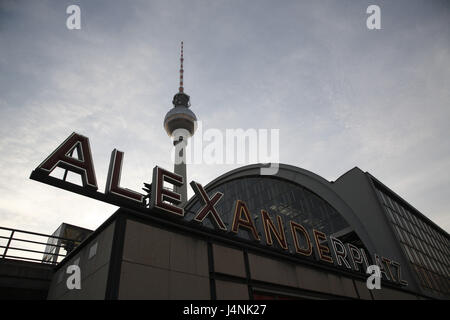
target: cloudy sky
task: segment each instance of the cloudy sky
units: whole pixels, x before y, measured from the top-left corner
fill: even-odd
[[[192,109],[203,122],[204,129],[251,128],[280,129],[280,161],[310,170],[332,181],[355,166],[374,175],[444,229],[450,232],[450,145],[448,141],[450,124],[450,1],[342,1],[209,0],[159,1],[0,0],[0,225],[51,234],[62,221],[94,229],[115,211],[116,207],[30,180],[30,172],[73,131],[89,136],[100,190],[104,189],[110,154],[114,147],[126,152],[121,185],[140,191],[143,182],[150,182],[152,168],[156,165],[171,169],[171,143],[162,126],[163,119],[178,88],[179,46],[181,40],[185,41],[185,90],[191,97]],[[205,184],[221,174],[240,165],[193,165],[188,168],[189,178]],[[73,3],[81,7],[81,30],[68,30],[66,8]],[[381,7],[381,30],[368,30],[366,9],[371,3]]]

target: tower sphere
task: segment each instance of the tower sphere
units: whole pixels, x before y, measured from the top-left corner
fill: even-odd
[[[189,137],[193,135],[196,129],[197,125],[197,119],[195,115],[189,108],[190,104],[188,95],[180,92],[174,95],[173,102],[174,107],[170,110],[169,110],[164,119],[164,127],[168,135],[175,138],[174,135],[174,131],[178,129],[185,129],[189,133]]]

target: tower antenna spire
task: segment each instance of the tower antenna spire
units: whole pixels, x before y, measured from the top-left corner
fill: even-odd
[[[184,92],[183,81],[183,72],[184,74],[183,63],[184,59],[183,52],[183,41],[181,41],[181,50],[180,67],[180,82],[179,93],[183,93]]]

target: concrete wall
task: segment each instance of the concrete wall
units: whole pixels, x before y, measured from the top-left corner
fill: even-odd
[[[18,299],[23,300],[33,299],[41,300],[45,300],[53,274],[53,270],[54,266],[40,263],[7,259],[0,259],[0,300]]]
[[[262,254],[248,253],[248,271],[246,268],[245,255],[242,248],[212,243],[211,248],[211,262],[208,257],[208,244],[206,240],[153,226],[127,219],[119,288],[119,299],[211,299],[210,270],[215,274],[213,283],[217,299],[249,300],[248,281],[253,281],[253,289],[267,291],[269,286],[278,293],[308,297],[318,296],[355,299],[416,299],[416,296],[389,288],[369,292],[364,281],[353,279],[323,270],[269,257]],[[261,288],[254,284],[255,281],[261,283]]]
[[[214,271],[222,274],[241,278],[243,279],[247,277],[244,258],[244,254],[242,250],[228,247],[216,244],[212,244],[212,248]],[[249,295],[247,284],[224,280],[215,280],[216,296],[218,300],[249,300]]]
[[[117,298],[122,299],[210,299],[214,294],[217,299],[247,300],[254,291],[310,298],[386,299],[416,299],[415,295],[389,288],[369,291],[366,287],[364,280],[353,279],[318,268],[303,265],[281,258],[276,258],[248,249],[248,253],[239,245],[223,244],[215,240],[210,244],[203,238],[194,234],[183,234],[175,230],[169,230],[133,220],[128,217],[125,223],[125,230],[122,254],[116,261],[121,269],[116,275],[119,284]],[[48,296],[49,299],[104,299],[108,280],[113,280],[108,274],[113,239],[122,237],[114,234],[114,222],[88,243],[58,270],[53,277]],[[82,290],[68,290],[66,284],[67,276],[66,269],[69,264],[78,264],[82,272]],[[92,255],[93,246],[97,246],[96,254]]]
[[[268,282],[285,286],[327,294],[350,298],[359,298],[352,279],[335,275],[330,273],[292,263],[284,262],[253,254],[249,254],[249,261],[250,271],[252,279]]]
[[[280,261],[258,255],[249,254],[249,261],[250,271],[252,279],[263,281],[313,292],[333,295],[339,297],[358,299],[370,299],[383,300],[396,299],[400,300],[419,299],[415,295],[389,288],[382,288],[379,290],[373,290],[369,291],[366,286],[365,282],[331,273],[318,269],[287,262]]]
[[[111,250],[114,234],[114,222],[94,238],[89,241],[76,255],[62,265],[53,277],[48,294],[48,299],[55,299],[59,300],[72,299],[104,299],[107,284],[110,258],[111,254]],[[73,264],[79,265],[81,272],[81,290],[68,290],[66,283],[67,279],[70,275],[66,273],[67,267]]]
[[[201,240],[140,223],[127,219],[119,288],[119,299],[210,299],[210,292],[208,262],[207,243]]]

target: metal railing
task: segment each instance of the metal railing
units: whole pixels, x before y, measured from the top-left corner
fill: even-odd
[[[48,264],[56,264],[62,260],[67,254],[77,246],[81,242],[70,239],[34,232],[4,227],[0,227],[0,259],[9,259],[30,261]],[[9,236],[4,234],[7,234],[9,231]],[[1,253],[1,249],[3,249],[3,253]]]

